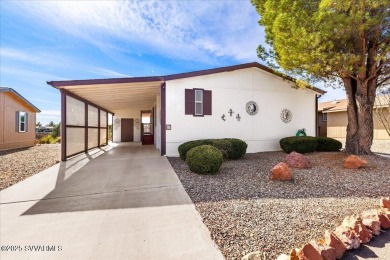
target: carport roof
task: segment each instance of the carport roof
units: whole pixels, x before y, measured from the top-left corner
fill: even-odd
[[[143,106],[152,106],[161,84],[166,81],[185,78],[200,76],[232,71],[249,68],[257,68],[275,75],[284,79],[295,83],[296,79],[278,72],[270,68],[255,62],[218,68],[161,76],[137,77],[98,79],[75,80],[65,81],[47,81],[48,84],[60,90],[64,89],[71,92],[104,108],[114,111],[127,108],[131,106],[139,108]],[[321,95],[327,92],[312,86],[307,87]]]

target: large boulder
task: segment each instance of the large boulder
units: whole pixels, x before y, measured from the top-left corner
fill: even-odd
[[[335,249],[335,255],[336,259],[342,259],[343,256],[347,249],[346,246],[334,233],[327,230],[325,232],[325,244]]]
[[[345,245],[347,249],[356,249],[360,247],[360,240],[358,236],[354,230],[352,228],[341,225],[337,227],[334,233]]]
[[[371,230],[366,227],[362,222],[362,220],[359,216],[355,215],[352,215],[347,217],[343,220],[342,225],[346,227],[349,227],[354,230],[356,234],[357,234],[361,244],[362,242],[363,244],[367,243],[371,240],[373,236]]]
[[[307,243],[309,244],[304,245],[300,251],[299,250],[298,256],[300,260],[324,260],[323,256],[321,256],[321,255],[311,243]]]
[[[276,166],[275,165],[271,171],[272,174],[271,177],[272,180],[278,180],[282,181],[291,180],[292,178],[293,177],[290,169],[286,163],[280,162]]]
[[[336,252],[335,248],[322,244],[318,243],[314,241],[310,243],[313,245],[313,246],[319,253],[324,259],[325,260],[336,260]]]
[[[310,168],[311,166],[311,164],[308,158],[301,154],[294,151],[293,150],[286,158],[286,162],[288,165],[289,166],[295,168]]]
[[[363,167],[367,165],[367,161],[355,155],[349,155],[345,161],[345,168],[350,169],[357,169]]]

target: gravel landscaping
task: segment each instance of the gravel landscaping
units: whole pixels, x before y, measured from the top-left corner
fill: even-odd
[[[311,169],[293,169],[294,180],[285,182],[271,181],[269,178],[272,167],[286,158],[285,152],[263,152],[265,153],[247,154],[241,159],[236,161],[225,161],[217,175],[200,175],[190,172],[186,163],[179,158],[168,158],[171,164],[202,217],[205,224],[210,230],[212,238],[216,243],[226,259],[239,259],[247,253],[254,251],[261,251],[267,259],[275,259],[280,253],[288,253],[293,248],[301,246],[311,240],[322,238],[324,233],[325,229],[332,229],[341,224],[344,217],[375,207],[378,203],[378,197],[390,195],[390,159],[378,156],[362,156],[368,161],[368,165],[365,169],[353,170],[344,169],[343,162],[347,156],[342,152],[330,153],[316,153],[306,154],[313,166]]]
[[[4,189],[17,183],[59,162],[60,160],[60,144],[43,144],[28,148],[12,149],[13,150],[0,151],[0,190]]]

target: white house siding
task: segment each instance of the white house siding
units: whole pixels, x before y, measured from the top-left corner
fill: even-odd
[[[298,129],[305,128],[308,135],[315,135],[315,120],[316,116],[315,105],[315,91],[291,88],[291,82],[284,80],[277,76],[256,68],[248,68],[234,71],[174,80],[166,82],[166,124],[171,125],[172,130],[166,130],[166,155],[171,156],[178,156],[177,148],[181,143],[191,140],[209,138],[240,138],[248,143],[248,152],[273,151],[280,150],[279,141],[283,137],[295,135]],[[212,116],[196,117],[189,115],[185,115],[185,90],[193,88],[202,88],[206,90],[212,90]],[[259,106],[259,112],[253,116],[246,113],[245,106],[248,101],[255,101]],[[287,107],[293,114],[292,121],[287,124],[282,122],[280,118],[281,111]],[[235,112],[231,118],[228,112],[230,108]],[[239,112],[242,121],[237,121],[236,116]],[[226,122],[221,119],[222,113],[226,115]]]

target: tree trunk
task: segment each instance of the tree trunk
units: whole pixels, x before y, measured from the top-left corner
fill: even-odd
[[[347,110],[348,120],[346,141],[345,150],[346,153],[357,154],[372,154],[371,149],[373,138],[373,109],[375,98],[375,88],[370,81],[370,84],[358,81],[352,78],[343,78],[344,83],[348,100],[348,105]]]

